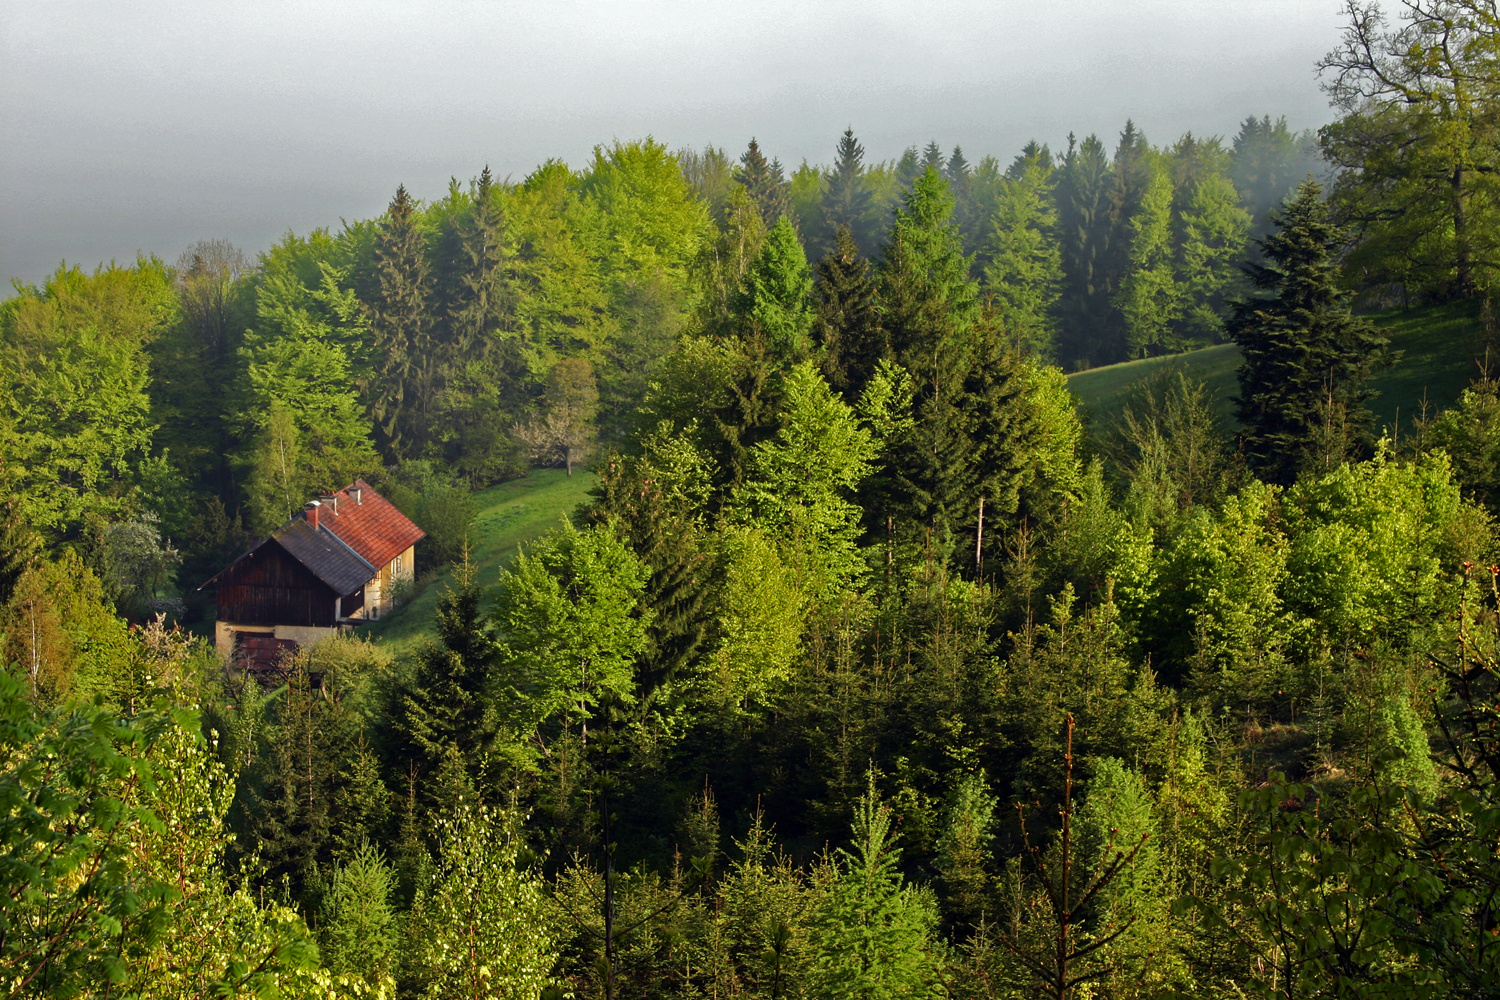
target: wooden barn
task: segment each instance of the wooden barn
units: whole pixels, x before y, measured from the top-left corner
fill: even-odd
[[[397,584],[414,577],[414,545],[426,534],[365,482],[359,479],[344,489],[309,502],[304,510],[202,585],[217,587],[216,641],[218,648],[250,670],[271,670],[284,652],[380,617],[391,609]]]

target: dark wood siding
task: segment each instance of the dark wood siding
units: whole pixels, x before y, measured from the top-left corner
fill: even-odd
[[[289,555],[272,539],[225,570],[217,581],[218,620],[245,624],[323,626],[334,626],[334,593],[300,563]]]

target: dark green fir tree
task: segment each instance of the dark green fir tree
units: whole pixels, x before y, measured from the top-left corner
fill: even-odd
[[[442,772],[459,761],[476,785],[482,788],[496,729],[496,718],[488,689],[497,657],[496,646],[480,612],[480,590],[475,570],[466,559],[455,567],[453,581],[439,600],[436,616],[439,643],[428,642],[417,655],[415,673],[398,705],[398,729],[403,745],[397,748],[396,770],[415,769],[418,796],[443,797],[442,785],[453,781]]]
[[[836,162],[828,176],[822,202],[822,223],[819,244],[824,253],[836,250],[836,235],[840,227],[846,227],[859,251],[868,253],[875,240],[872,197],[864,181],[863,161],[865,150],[855,137],[851,127],[845,131],[838,144]]]
[[[830,385],[849,403],[854,404],[887,349],[879,315],[878,296],[869,263],[861,254],[848,227],[840,226],[836,232],[834,249],[818,263],[816,270],[816,311],[813,329],[814,339],[821,351],[822,370]]]
[[[399,460],[419,453],[424,435],[424,411],[431,401],[433,365],[432,322],[430,303],[432,281],[426,255],[426,243],[414,202],[402,185],[398,190],[378,231],[375,247],[376,295],[368,307],[374,365],[366,392],[366,400],[380,447],[387,460]]]
[[[768,161],[760,149],[756,139],[752,137],[745,153],[740,157],[741,168],[736,178],[745,188],[760,210],[764,223],[769,230],[779,218],[790,213],[791,209],[789,186],[778,161]]]
[[[1109,192],[1111,185],[1111,170],[1102,141],[1092,135],[1077,143],[1070,135],[1068,152],[1063,157],[1057,196],[1064,285],[1059,303],[1058,359],[1067,370],[1077,370],[1105,362],[1107,349],[1101,335],[1112,307],[1105,259],[1109,242]]]
[[[1368,454],[1373,442],[1373,417],[1366,405],[1373,394],[1368,381],[1373,370],[1387,362],[1387,339],[1373,324],[1350,315],[1350,294],[1340,287],[1339,253],[1348,240],[1344,231],[1332,221],[1319,184],[1307,181],[1288,205],[1271,215],[1275,230],[1258,242],[1265,260],[1247,269],[1254,288],[1265,294],[1237,303],[1227,331],[1242,352],[1237,403],[1243,450],[1253,469],[1268,481],[1290,485],[1302,471],[1325,471]]]

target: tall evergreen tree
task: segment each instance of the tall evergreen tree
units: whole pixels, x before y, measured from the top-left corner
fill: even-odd
[[[1269,215],[1297,185],[1304,178],[1312,173],[1319,157],[1310,136],[1292,133],[1284,117],[1273,120],[1268,115],[1258,119],[1253,115],[1247,117],[1233,140],[1229,175],[1239,192],[1241,203],[1251,215],[1256,237],[1262,235],[1270,229]]]
[[[856,400],[887,349],[879,315],[877,292],[868,261],[862,257],[848,228],[840,226],[835,235],[835,248],[817,264],[816,302],[813,336],[822,353],[822,369],[831,386],[850,404]]]
[[[433,324],[430,309],[431,277],[426,254],[426,243],[413,201],[402,184],[399,188],[377,233],[375,249],[375,268],[378,285],[373,302],[368,304],[374,370],[365,396],[381,447],[388,459],[397,460],[419,454],[426,430],[427,410],[432,401]]]
[[[1138,357],[1181,348],[1173,333],[1182,310],[1181,295],[1175,271],[1172,217],[1172,183],[1163,164],[1150,164],[1151,176],[1136,211],[1129,221],[1129,245],[1128,266],[1122,275],[1119,300],[1129,356]]]
[[[917,147],[913,145],[904,150],[896,165],[896,173],[899,186],[902,191],[909,190],[914,182],[926,169]]]
[[[1108,226],[1103,257],[1103,286],[1105,295],[1100,336],[1101,355],[1094,363],[1110,363],[1124,360],[1130,353],[1130,336],[1122,306],[1121,295],[1128,275],[1138,267],[1131,254],[1136,243],[1134,225],[1155,175],[1151,149],[1144,135],[1128,119],[1116,146],[1107,201]]]
[[[1240,394],[1236,401],[1244,450],[1255,471],[1274,483],[1291,484],[1303,470],[1326,470],[1368,452],[1371,444],[1373,418],[1365,405],[1372,395],[1367,379],[1384,358],[1388,339],[1373,325],[1350,315],[1350,295],[1339,286],[1339,253],[1347,237],[1332,221],[1319,184],[1303,183],[1295,199],[1272,216],[1276,230],[1258,243],[1266,262],[1251,266],[1248,273],[1256,290],[1270,294],[1238,302],[1228,332],[1244,354],[1239,371]]]
[[[989,262],[984,271],[985,289],[992,297],[996,316],[1010,341],[1051,357],[1058,346],[1055,310],[1063,285],[1062,255],[1058,237],[1053,172],[1038,161],[1017,168],[1016,164],[1001,181],[1001,191],[988,226]]]
[[[745,278],[734,307],[744,324],[767,337],[774,353],[788,362],[805,357],[810,347],[808,339],[812,322],[812,280],[805,253],[790,218],[784,215],[775,220]]]
[[[399,702],[396,721],[402,744],[397,750],[397,771],[413,765],[421,781],[419,788],[428,801],[452,798],[437,786],[437,778],[446,761],[455,760],[465,769],[475,788],[482,789],[495,733],[495,717],[490,704],[489,685],[498,655],[496,644],[480,613],[480,590],[474,569],[466,562],[457,568],[453,582],[440,598],[436,612],[438,643],[426,643],[416,657],[416,671]]]
[[[823,225],[820,235],[820,243],[826,253],[836,249],[836,233],[841,226],[847,229],[857,247],[868,253],[873,241],[872,196],[865,184],[863,162],[865,150],[855,138],[851,128],[846,129],[838,144],[836,163],[828,175],[822,203]]]
[[[941,175],[945,168],[945,161],[941,149],[935,140],[931,140],[923,151],[922,164],[924,168],[934,170]]]
[[[768,230],[781,217],[790,213],[791,207],[788,185],[778,161],[768,162],[760,150],[757,140],[752,137],[745,153],[740,157],[741,168],[736,178],[745,188],[759,208],[764,222]]]
[[[1058,360],[1072,370],[1106,362],[1107,354],[1103,336],[1110,307],[1106,257],[1109,244],[1109,212],[1108,193],[1112,185],[1112,171],[1102,142],[1093,134],[1077,144],[1070,135],[1068,152],[1064,155],[1058,194],[1060,238],[1065,287],[1061,302]]]
[[[906,196],[881,262],[880,277],[883,322],[892,358],[910,373],[914,387],[912,431],[895,445],[897,452],[871,482],[875,507],[866,513],[882,524],[888,518],[914,542],[931,528],[942,539],[948,538],[952,517],[959,516],[973,485],[972,448],[962,407],[962,383],[972,358],[972,336],[979,309],[977,284],[969,277],[969,260],[963,255],[961,238],[952,219],[954,203],[946,182],[935,168],[929,168]]]

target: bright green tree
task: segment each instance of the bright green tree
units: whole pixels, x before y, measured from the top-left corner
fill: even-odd
[[[522,553],[502,575],[492,619],[499,636],[500,680],[509,700],[508,710],[523,739],[535,726],[561,715],[565,724],[587,722],[600,702],[610,698],[633,699],[636,692],[635,663],[644,650],[651,613],[638,605],[649,572],[606,524],[580,531],[567,522]]]
[[[748,479],[735,493],[733,502],[745,518],[782,544],[785,556],[797,568],[799,590],[827,599],[859,580],[864,565],[856,547],[861,511],[849,498],[870,472],[876,449],[870,432],[861,426],[852,409],[834,395],[810,361],[793,367],[784,381],[781,425],[775,438],[758,444],[752,452]]]
[[[938,978],[937,911],[929,892],[906,884],[900,869],[901,851],[893,845],[891,809],[879,801],[872,777],[867,791],[855,809],[852,850],[840,848],[829,861],[828,883],[809,928],[814,961],[805,978],[809,993],[819,997],[868,1000],[942,996]]]
[[[1063,285],[1062,250],[1056,234],[1057,214],[1054,202],[1052,171],[1037,164],[1022,168],[1016,177],[1004,177],[989,225],[989,262],[985,269],[985,290],[993,297],[999,321],[1009,340],[1049,357],[1056,348],[1057,325],[1054,312]]]
[[[1238,196],[1231,181],[1222,173],[1210,173],[1193,186],[1191,196],[1178,217],[1179,239],[1178,266],[1184,309],[1179,325],[1178,342],[1183,348],[1208,342],[1222,337],[1229,299],[1238,291],[1242,281],[1240,267],[1245,258],[1251,221],[1249,214],[1238,205]]]
[[[345,343],[363,336],[365,329],[356,298],[341,286],[342,272],[320,262],[318,286],[310,287],[289,270],[267,273],[257,295],[258,327],[247,333],[240,355],[245,366],[243,431],[249,446],[240,455],[254,530],[264,532],[274,529],[317,492],[337,489],[380,467],[370,436],[371,427],[356,397],[353,367]]]
[[[506,1000],[533,1000],[549,985],[561,948],[558,917],[548,898],[542,878],[521,867],[522,840],[515,818],[464,802],[436,819],[439,853],[429,882],[421,887],[409,919],[408,978],[416,996],[436,1000],[502,998]]]
[[[102,267],[92,275],[63,266],[40,287],[20,286],[16,295],[0,304],[0,451],[18,508],[30,524],[50,542],[78,533],[87,514],[114,520],[134,511],[136,470],[151,448],[155,429],[150,422],[149,373],[144,347],[174,320],[175,306],[168,270],[158,260],[142,258],[133,268]]]
[[[1129,353],[1134,357],[1178,348],[1173,332],[1183,307],[1175,269],[1172,218],[1172,183],[1163,163],[1152,162],[1149,179],[1141,195],[1138,207],[1129,220],[1129,265],[1122,279],[1119,303],[1124,322]]]
[[[805,358],[810,346],[809,338],[813,320],[812,281],[805,254],[789,217],[781,216],[771,227],[757,257],[750,266],[733,307],[743,322],[754,331],[753,336],[764,336],[777,357],[787,359]]]

